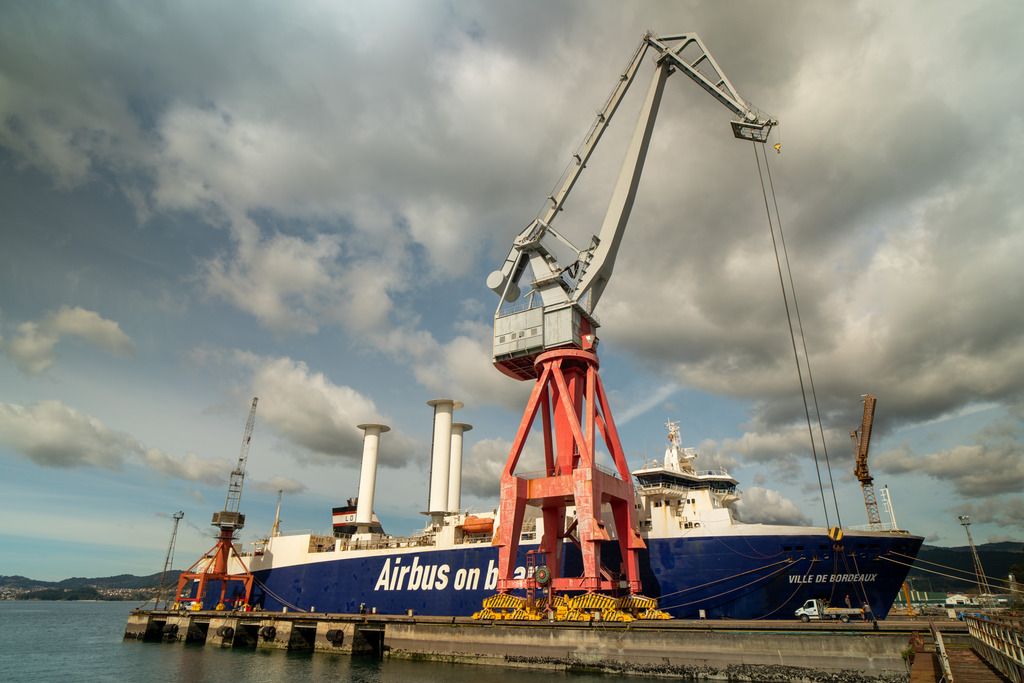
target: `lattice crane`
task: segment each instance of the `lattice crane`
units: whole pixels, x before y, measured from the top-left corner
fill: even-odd
[[[872,528],[881,528],[881,521],[873,481],[868,468],[868,452],[876,404],[876,396],[867,393],[863,398],[864,407],[862,421],[860,429],[851,431],[850,435],[852,440],[855,458],[855,466],[854,473],[861,485],[867,513],[868,521]]]
[[[532,579],[513,578],[525,505],[535,505],[543,510],[544,533],[538,552],[545,556],[552,589],[587,592],[616,590],[621,575],[633,595],[641,590],[637,553],[646,546],[636,526],[632,480],[598,371],[595,309],[610,279],[620,243],[631,213],[667,77],[677,71],[686,75],[738,117],[731,124],[736,138],[763,144],[777,121],[763,115],[741,98],[696,33],[661,36],[645,34],[567,169],[546,208],[518,235],[503,265],[487,277],[487,286],[500,297],[494,317],[493,362],[501,372],[519,380],[536,380],[501,478],[500,522],[492,542],[499,547],[498,592],[533,588]],[[553,224],[648,54],[653,54],[656,66],[600,230],[582,250],[555,229]],[[542,418],[546,469],[545,477],[519,477],[514,471],[537,414]],[[623,566],[612,571],[601,565],[600,544],[612,538],[602,520],[602,505],[611,506]],[[560,554],[564,539],[580,545],[584,570],[580,577],[560,577]],[[596,465],[598,430],[612,458],[618,475],[608,474]],[[554,249],[570,251],[572,262],[562,266]],[[566,505],[575,505],[576,519],[566,528]]]
[[[221,528],[229,527],[235,529],[240,529],[244,527],[245,516],[239,512],[240,501],[242,493],[246,466],[252,437],[254,429],[258,397],[254,397],[244,431],[238,461],[230,476],[224,510],[213,514],[211,525]]]
[[[249,605],[254,578],[234,544],[234,533],[244,527],[245,517],[239,510],[248,456],[254,428],[258,397],[253,397],[243,436],[239,457],[230,475],[224,509],[213,514],[211,524],[219,530],[217,544],[179,577],[176,601],[180,604],[189,604],[193,610],[203,608],[207,585],[211,582],[220,582],[220,596],[215,608],[223,609],[230,604],[237,605]],[[233,556],[242,571],[232,573],[228,570]],[[242,584],[242,594],[228,592],[229,587],[235,583]],[[189,584],[197,581],[194,592]]]

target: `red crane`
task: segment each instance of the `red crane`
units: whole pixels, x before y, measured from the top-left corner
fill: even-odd
[[[258,397],[253,397],[243,436],[240,453],[236,466],[231,472],[224,509],[213,514],[211,524],[219,530],[216,544],[179,577],[176,596],[178,605],[189,605],[191,609],[198,610],[203,606],[207,587],[212,582],[220,582],[220,595],[215,609],[222,610],[229,606],[249,606],[254,578],[234,544],[234,533],[244,527],[245,517],[239,510],[247,460],[254,427]],[[228,568],[233,556],[242,571],[231,573]],[[228,593],[229,585],[242,584],[243,592]],[[191,590],[190,582],[197,582],[195,590]]]

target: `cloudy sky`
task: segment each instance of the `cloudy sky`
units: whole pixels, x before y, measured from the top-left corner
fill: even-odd
[[[798,294],[842,521],[849,526],[866,522],[847,433],[859,423],[862,393],[880,397],[870,465],[878,485],[889,485],[900,525],[941,545],[965,544],[956,514],[971,513],[978,541],[1024,539],[1024,209],[1019,184],[1024,171],[1024,62],[1018,34],[1024,6],[1015,2],[600,2],[374,2],[232,3],[4,3],[0,17],[0,573],[47,578],[160,570],[175,510],[185,511],[176,565],[187,564],[211,544],[210,514],[221,507],[252,395],[261,397],[243,502],[246,541],[268,532],[280,489],[285,530],[328,530],[330,507],[357,493],[361,421],[386,421],[376,509],[389,531],[409,532],[423,525],[431,427],[429,399],[445,395],[465,402],[457,418],[475,425],[466,440],[465,506],[488,510],[529,386],[502,377],[488,362],[493,299],[483,280],[541,206],[644,33],[699,32],[742,96],[780,120],[770,162]],[[725,465],[742,483],[750,520],[825,523],[752,146],[732,139],[729,112],[679,74],[669,80],[636,204],[611,285],[600,304],[602,372],[632,465],[662,453],[666,418],[681,420],[685,443],[699,446],[703,465]],[[559,221],[581,243],[597,230],[652,64],[648,61]]]

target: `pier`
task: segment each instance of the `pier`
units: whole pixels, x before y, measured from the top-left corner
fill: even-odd
[[[944,672],[941,652],[952,653],[954,661],[972,648],[968,623],[944,619],[931,620],[891,619],[875,624],[868,622],[837,623],[833,622],[694,620],[611,622],[556,622],[478,621],[463,617],[433,617],[406,615],[199,611],[138,611],[129,616],[124,639],[222,648],[299,651],[549,670],[603,672],[624,675],[654,675],[689,679],[780,680],[906,681],[913,667],[913,681],[936,681]],[[969,680],[997,681],[1001,678],[983,663]]]

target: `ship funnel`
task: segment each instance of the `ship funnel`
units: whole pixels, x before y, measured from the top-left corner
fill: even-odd
[[[463,407],[461,403],[450,399],[435,399],[426,403],[434,408],[434,417],[430,485],[428,514],[432,516],[434,522],[438,524],[448,510],[448,492],[453,415],[454,409]]]
[[[463,433],[472,430],[472,425],[462,423],[454,423],[452,427],[451,435],[450,466],[447,499],[449,513],[456,513],[460,512],[461,500],[462,463],[463,449]]]
[[[380,436],[384,432],[390,431],[390,427],[384,424],[359,424],[357,427],[364,431],[363,450],[356,516],[357,533],[364,533],[371,527],[373,515],[373,508]]]

